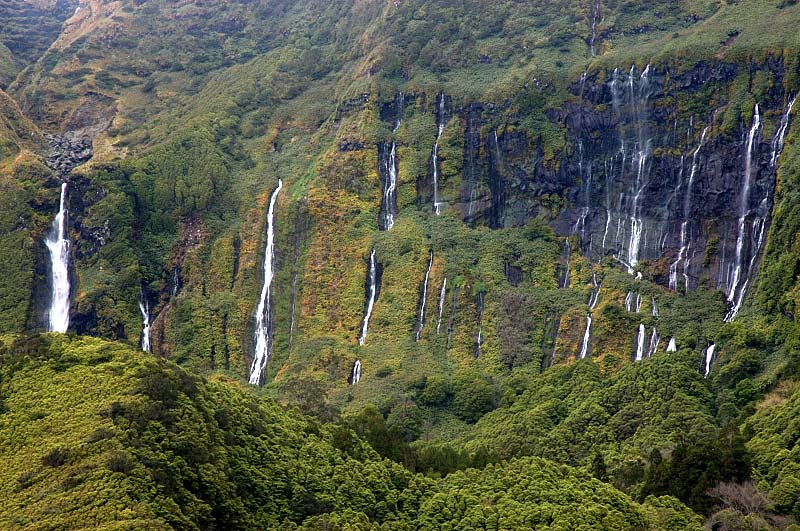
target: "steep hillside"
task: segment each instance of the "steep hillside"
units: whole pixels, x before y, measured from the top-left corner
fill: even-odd
[[[143,349],[221,386],[254,383],[253,394],[353,428],[383,456],[434,477],[507,459],[548,459],[590,471],[643,504],[649,495],[673,495],[704,516],[763,519],[777,529],[791,525],[797,477],[791,459],[770,461],[792,448],[791,424],[766,427],[796,378],[798,337],[797,156],[796,96],[800,90],[800,5],[780,0],[615,1],[394,2],[87,0],[79,2],[0,2],[0,20],[14,20],[0,32],[0,63],[8,94],[0,92],[0,264],[0,332],[15,334],[64,329]],[[499,480],[492,467],[447,478],[434,488],[463,490],[465,518],[492,512],[462,481]],[[753,480],[777,505],[737,507],[719,489]],[[298,524],[327,508],[301,515],[269,514]],[[349,517],[339,514],[303,525],[336,525]]]

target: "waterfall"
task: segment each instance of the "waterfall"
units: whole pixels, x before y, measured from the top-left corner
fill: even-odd
[[[655,297],[651,297],[651,301],[652,307],[651,305],[652,312],[652,316],[658,319],[659,315],[659,314],[657,305]]]
[[[592,282],[593,288],[590,294],[588,305],[588,309],[586,326],[579,354],[579,359],[583,359],[590,354],[591,334],[591,329],[593,320],[592,313],[598,304],[601,285],[597,281],[596,272],[592,271]]]
[[[272,340],[271,289],[271,285],[274,275],[274,210],[278,195],[282,188],[282,180],[279,179],[277,187],[271,195],[267,216],[267,239],[264,258],[263,271],[264,278],[259,302],[256,313],[255,342],[255,351],[249,377],[249,383],[255,385],[261,385],[266,367],[272,352]]]
[[[425,310],[428,288],[428,283],[433,261],[433,252],[431,249],[429,259],[424,279],[420,302],[419,306],[417,328],[416,330],[415,341],[419,341],[422,330],[424,326],[425,314]]]
[[[684,198],[683,211],[683,219],[680,230],[680,247],[678,255],[676,259],[669,267],[669,288],[677,291],[677,277],[678,265],[683,261],[683,275],[685,283],[685,289],[689,290],[688,277],[688,273],[690,262],[687,258],[687,253],[691,243],[688,232],[691,214],[691,207],[692,189],[697,170],[697,156],[704,144],[709,127],[707,125],[702,132],[700,142],[692,156],[692,163]]]
[[[677,352],[677,346],[675,337],[672,337],[669,342],[666,351],[669,352]]]
[[[173,298],[177,295],[180,289],[180,266],[176,265],[173,269],[172,276],[172,285],[170,291],[170,297]]]
[[[395,103],[396,119],[395,124],[393,128],[393,132],[396,133],[399,128],[400,127],[404,111],[404,95],[402,91],[399,91],[395,98]]]
[[[444,277],[441,288],[438,303],[438,313],[436,330],[436,334],[439,335],[442,318],[443,310],[445,302],[446,292],[447,279],[448,278]]]
[[[52,224],[51,229],[45,241],[51,260],[51,302],[48,312],[48,331],[65,333],[69,325],[70,288],[69,279],[69,254],[70,244],[67,233],[67,185],[65,181],[61,187],[59,210]]]
[[[633,299],[633,293],[632,291],[628,291],[625,301],[625,307],[627,312],[631,312],[631,307]]]
[[[589,349],[591,333],[592,319],[592,314],[588,312],[587,317],[586,326],[582,341],[581,347],[579,355],[579,359],[584,359],[589,353]]]
[[[393,141],[391,147],[386,166],[386,170],[383,189],[383,230],[390,230],[394,224],[394,209],[397,203],[396,193],[397,181],[397,170],[396,147],[396,142]]]
[[[598,302],[600,290],[599,286],[595,286],[595,289],[591,292],[589,301],[588,306],[590,311],[594,310]]]
[[[660,342],[660,338],[655,327],[653,327],[652,330],[647,356],[649,358],[655,354],[657,349]]]
[[[705,368],[704,377],[708,377],[710,371],[711,363],[713,362],[716,345],[712,343],[706,349],[704,354],[705,362]]]
[[[150,311],[148,302],[143,293],[142,293],[138,304],[142,316],[143,326],[141,337],[141,350],[147,352],[151,351],[150,341],[151,327],[151,322]]]
[[[640,323],[638,329],[636,353],[635,357],[635,361],[642,361],[644,353],[645,331],[645,325]]]
[[[650,96],[650,80],[651,68],[649,64],[640,75],[636,76],[636,66],[632,65],[628,74],[627,82],[623,83],[619,69],[614,70],[609,86],[612,99],[613,110],[618,122],[619,139],[620,147],[617,155],[612,158],[611,169],[606,169],[606,228],[603,239],[603,247],[605,248],[611,216],[617,217],[615,244],[616,251],[615,258],[624,265],[629,273],[633,274],[639,261],[646,233],[641,204],[645,189],[649,183],[651,140],[647,128],[647,103]],[[608,196],[613,181],[629,182],[631,186],[618,194],[618,202],[613,207]],[[619,175],[613,176],[616,167],[618,167]],[[631,135],[625,133],[632,129]],[[631,137],[629,142],[626,136]]]
[[[484,308],[484,293],[479,291],[478,296],[478,329],[476,343],[476,349],[475,356],[476,358],[480,356],[483,342],[482,329],[482,319]]]
[[[369,322],[373,309],[377,292],[377,266],[375,256],[375,249],[373,248],[371,252],[369,265],[368,278],[368,296],[366,308],[362,326],[362,331],[358,341],[360,345],[364,345],[367,335]]]
[[[649,80],[650,64],[645,68],[640,77],[639,86],[638,103],[634,91],[635,65],[630,68],[629,83],[630,96],[637,128],[637,139],[633,163],[636,177],[634,187],[630,190],[633,197],[629,215],[631,225],[626,263],[629,273],[633,274],[634,268],[638,265],[643,225],[640,209],[640,199],[646,186],[645,171],[650,150],[651,139],[647,137],[643,124],[645,107],[649,94]]]
[[[640,293],[637,293],[635,308],[636,313],[640,313],[643,299]]]
[[[770,163],[771,167],[775,168],[783,149],[784,141],[788,128],[792,109],[795,103],[797,96],[795,95],[788,103],[787,107],[782,117],[780,125],[772,141],[772,151]]]
[[[438,186],[439,188],[439,168],[438,157],[439,143],[445,127],[445,99],[444,92],[441,92],[439,97],[437,123],[438,131],[435,143],[433,149],[432,159],[433,171],[433,191],[434,195],[433,202],[434,211],[437,216],[440,215],[442,203],[439,200]]]
[[[569,287],[570,279],[570,269],[571,247],[568,239],[565,239],[566,265],[564,274],[561,285],[561,289],[565,289]]]
[[[362,373],[362,366],[360,360],[356,360],[353,366],[350,379],[350,384],[353,385],[360,382],[361,377]]]
[[[738,219],[738,230],[735,259],[733,274],[727,288],[728,295],[727,299],[732,305],[725,317],[725,322],[733,322],[743,302],[749,278],[749,270],[744,276],[744,283],[742,273],[744,258],[746,231],[746,218],[750,212],[749,201],[752,182],[752,160],[758,131],[761,125],[761,118],[758,105],[756,104],[753,118],[753,122],[747,137],[745,157],[745,163],[743,185],[740,201],[740,215]],[[752,257],[757,256],[762,242],[760,237],[758,244],[751,252]]]

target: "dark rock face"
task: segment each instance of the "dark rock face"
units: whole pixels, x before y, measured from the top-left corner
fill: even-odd
[[[475,104],[457,110],[465,133],[463,182],[458,203],[465,223],[482,223],[494,228],[522,225],[534,216],[550,216],[554,229],[561,235],[578,234],[583,252],[596,261],[610,256],[632,271],[642,268],[659,283],[681,289],[702,286],[724,289],[733,303],[733,294],[747,288],[746,282],[757,264],[768,225],[775,184],[773,137],[764,131],[776,131],[788,97],[778,82],[759,102],[759,113],[739,122],[738,130],[720,130],[721,120],[715,117],[716,108],[730,102],[708,97],[709,83],[724,91],[737,74],[737,65],[722,63],[701,63],[680,75],[655,67],[586,75],[572,86],[573,100],[548,116],[566,130],[567,148],[556,157],[559,163],[545,162],[541,148],[520,129],[492,130],[484,126],[496,120],[487,106]],[[689,115],[676,102],[687,94],[702,103],[702,111]],[[783,64],[773,59],[755,68],[769,70],[776,80],[783,79]]]
[[[93,156],[92,141],[88,135],[83,135],[75,131],[70,131],[60,136],[47,134],[45,135],[49,148],[47,152],[45,161],[48,166],[57,173],[61,179],[65,179],[75,167],[89,160]]]

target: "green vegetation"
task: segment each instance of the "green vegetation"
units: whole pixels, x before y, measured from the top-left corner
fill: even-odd
[[[653,109],[664,122],[713,121],[711,144],[739,139],[756,102],[769,102],[764,139],[772,134],[783,96],[799,89],[800,5],[780,0],[600,1],[594,58],[587,52],[593,1],[317,2],[298,1],[107,2],[96,12],[81,11],[62,32],[61,22],[74,13],[74,2],[0,0],[0,88],[0,149],[0,333],[0,426],[0,527],[143,529],[699,529],[704,521],[721,529],[790,529],[800,512],[800,472],[794,423],[800,334],[797,248],[800,160],[796,125],[785,140],[766,252],[748,302],[736,323],[724,324],[725,298],[708,276],[715,258],[707,258],[698,290],[683,294],[663,289],[668,261],[643,261],[637,280],[609,257],[591,263],[571,235],[570,288],[559,289],[565,263],[564,214],[576,198],[528,178],[534,167],[555,176],[575,146],[564,125],[582,71],[603,87],[612,68],[653,63],[665,75],[663,96]],[[57,207],[58,187],[37,127],[52,132],[74,131],[93,137],[94,158],[69,176],[73,329],[102,338],[19,334],[40,330],[48,267],[42,242]],[[263,389],[243,388],[252,350],[253,315],[260,292],[267,203],[280,178],[285,183],[276,206],[275,347]],[[397,223],[389,233],[376,230],[381,191],[377,143],[395,141],[400,162]],[[358,346],[370,249],[383,267],[381,285],[365,346]],[[433,214],[430,160],[437,133],[437,97],[446,94],[446,122],[438,144],[440,217]],[[590,359],[577,361],[594,275],[603,284],[593,318]],[[631,364],[639,324],[662,335],[654,358]],[[151,307],[153,356],[136,352],[142,324],[137,302],[143,294]],[[502,219],[493,219],[490,186],[509,187],[519,196]],[[432,250],[425,325],[416,343],[414,335],[422,282]],[[718,348],[710,376],[703,379],[701,352],[712,341]],[[721,68],[713,82],[681,85],[709,65]],[[643,296],[641,313],[624,309],[629,291]],[[347,379],[357,358],[363,365],[363,380],[351,387]],[[406,94],[401,124],[394,132],[397,93]],[[482,303],[480,356],[476,356],[479,296]],[[493,134],[504,140],[503,158],[493,151]],[[720,234],[709,234],[708,249],[718,250]],[[439,323],[439,293],[448,279]],[[680,351],[663,352],[673,336]],[[469,216],[471,194],[481,214]]]
[[[347,428],[322,424],[293,412],[287,412],[226,380],[205,381],[168,362],[160,361],[116,343],[86,338],[45,335],[20,338],[5,335],[0,351],[0,436],[3,457],[0,520],[5,529],[83,529],[87,527],[114,529],[206,529],[223,526],[227,529],[332,529],[345,518],[359,529],[482,529],[490,524],[504,528],[542,525],[549,529],[575,529],[579,523],[594,529],[666,529],[698,529],[698,518],[674,500],[650,498],[641,506],[614,489],[585,474],[541,459],[528,459],[453,475],[439,481],[413,474],[383,459]]]

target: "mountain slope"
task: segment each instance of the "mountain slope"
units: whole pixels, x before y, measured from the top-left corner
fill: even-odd
[[[796,131],[800,6],[773,0],[656,2],[353,2],[91,1],[35,46],[10,85],[0,124],[2,188],[1,261],[9,273],[0,281],[0,330],[15,333],[46,329],[52,287],[50,256],[43,240],[59,207],[60,184],[67,183],[71,331],[140,346],[146,330],[153,353],[215,380],[264,382],[256,392],[326,421],[373,422],[384,429],[385,441],[363,434],[382,454],[435,476],[505,458],[545,457],[585,469],[604,468],[606,480],[642,502],[648,494],[673,494],[706,516],[717,509],[707,490],[724,481],[764,480],[761,489],[776,492],[795,481],[792,465],[773,470],[767,463],[779,446],[759,439],[766,428],[753,411],[759,400],[796,379]],[[262,318],[272,350],[264,373],[251,374],[260,293],[268,293]],[[275,252],[271,268],[263,262],[271,228]],[[44,130],[47,144],[14,103]],[[275,273],[269,291],[262,288],[267,268]],[[266,220],[274,192],[274,220]]]

